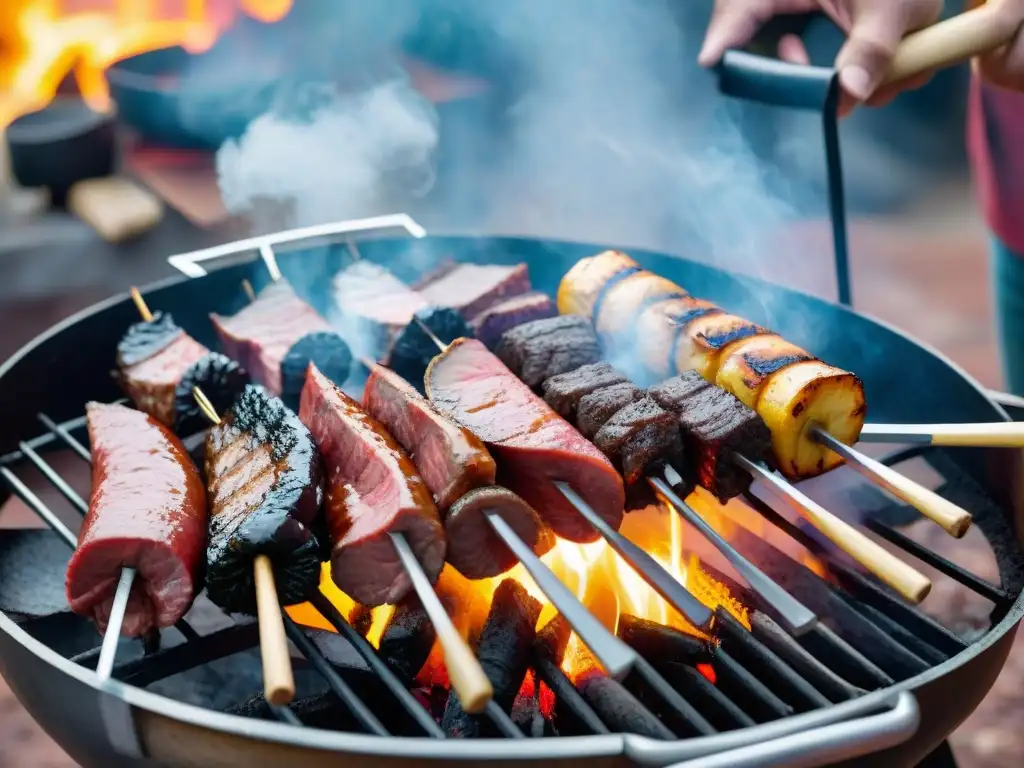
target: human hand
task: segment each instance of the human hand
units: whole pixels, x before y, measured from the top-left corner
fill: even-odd
[[[827,14],[848,36],[835,61],[843,93],[840,103],[840,114],[846,114],[860,102],[878,106],[887,103],[900,91],[921,86],[930,78],[930,73],[880,87],[900,41],[907,33],[934,23],[941,15],[943,0],[716,0],[713,14],[699,58],[702,66],[711,66],[718,62],[727,49],[747,44],[765,22],[776,16],[821,11]],[[806,64],[809,60],[804,44],[795,36],[786,36],[780,41],[779,54],[784,60]],[[1024,6],[1024,0],[999,0],[1003,3]]]
[[[1024,20],[1024,0],[989,0],[987,5],[994,10],[1006,28],[1016,29],[1017,33],[1009,43],[993,52],[976,58],[973,63],[974,68],[984,80],[1001,87],[1024,92],[1024,35],[1021,31]],[[976,7],[984,4],[982,0],[971,0],[970,7]]]

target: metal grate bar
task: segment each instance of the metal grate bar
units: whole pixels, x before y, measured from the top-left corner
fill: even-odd
[[[38,449],[42,449],[62,439],[51,430],[43,434],[26,441],[31,448]],[[0,465],[9,466],[20,463],[25,457],[21,450],[16,450],[2,456],[0,456]],[[83,428],[86,423],[86,417],[82,416],[64,423],[64,427],[70,434],[70,430]]]
[[[38,453],[25,442],[20,442],[19,447],[23,453],[41,474],[75,507],[77,511],[84,515],[88,512],[88,504]]]
[[[50,432],[58,437],[81,458],[87,462],[91,463],[91,457],[88,449],[72,435],[64,425],[57,424],[45,414],[39,413],[37,418]]]
[[[0,467],[0,475],[14,494],[31,508],[65,543],[73,549],[77,546],[77,537],[17,476],[6,467]]]
[[[539,678],[555,694],[556,708],[563,705],[581,725],[594,734],[610,734],[609,730],[557,664],[535,651],[531,665]]]
[[[525,739],[526,737],[516,725],[509,715],[492,699],[484,709],[484,714],[501,733],[505,738],[520,739]]]
[[[444,732],[406,688],[394,673],[379,656],[371,644],[352,627],[325,595],[318,591],[311,597],[310,602],[323,617],[351,644],[413,719],[417,722],[427,735],[437,738],[445,738]]]
[[[298,717],[290,708],[271,705],[268,702],[268,707],[276,719],[283,723],[294,726],[302,727],[303,723]]]

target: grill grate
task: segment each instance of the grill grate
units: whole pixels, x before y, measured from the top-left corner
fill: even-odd
[[[829,561],[836,584],[829,583],[805,568],[798,567],[758,537],[738,531],[737,549],[752,553],[764,572],[821,616],[821,623],[796,639],[786,632],[766,613],[753,609],[749,631],[722,608],[717,611],[719,646],[711,653],[714,685],[692,665],[647,652],[624,683],[640,707],[654,712],[675,736],[682,737],[732,730],[822,708],[910,677],[948,659],[968,645],[961,638],[845,564]],[[310,601],[367,666],[357,672],[328,658],[306,632],[286,616],[288,638],[325,682],[330,693],[297,700],[289,707],[271,707],[259,696],[232,710],[252,716],[271,716],[284,723],[302,727],[304,719],[319,724],[344,720],[365,733],[388,737],[394,732],[378,710],[398,704],[417,732],[438,739],[446,736],[435,720],[382,657],[322,593],[317,593]],[[186,642],[166,648],[147,641],[143,656],[116,664],[113,677],[141,688],[256,647],[260,639],[256,622],[246,619],[202,636],[183,619],[176,626]],[[43,414],[37,415],[47,433],[20,443],[18,450],[0,458],[0,479],[71,548],[78,542],[74,533],[13,470],[20,465],[32,466],[82,516],[89,505],[39,452],[64,446],[88,463],[89,451],[75,434],[84,432],[84,417],[59,424]],[[593,684],[582,694],[555,662],[536,652],[530,664],[537,681],[554,693],[560,733],[606,734],[629,718],[611,714]],[[1005,590],[970,573],[875,519],[864,523],[887,540],[1004,609],[1014,598]],[[527,738],[510,714],[493,701],[483,713],[495,733],[506,738]],[[747,499],[772,523],[814,551],[822,551],[808,535],[752,496]],[[367,675],[379,684],[386,703],[372,706],[355,689],[366,690]],[[751,605],[756,604],[748,589],[708,566],[701,565]],[[921,455],[925,449],[917,447],[891,454],[884,462],[892,465]],[[95,667],[101,649],[97,647],[72,657],[72,662]],[[603,721],[590,702],[597,702],[605,717]]]

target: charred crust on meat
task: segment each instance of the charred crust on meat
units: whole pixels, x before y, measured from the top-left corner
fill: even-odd
[[[801,413],[805,410],[807,404],[803,401],[798,401],[793,407],[791,413],[794,418],[799,417]]]
[[[416,387],[417,391],[424,393],[424,376],[429,363],[442,351],[419,323],[422,323],[441,342],[448,344],[458,338],[474,338],[473,332],[460,313],[454,309],[445,307],[429,307],[418,311],[413,315],[414,319],[402,329],[395,342],[389,358],[389,367]]]
[[[815,358],[807,353],[773,356],[771,351],[760,351],[743,352],[742,357],[747,366],[758,378],[748,385],[752,388],[763,378],[768,376],[796,363],[809,361]]]
[[[668,318],[669,323],[679,328],[683,328],[692,321],[709,314],[718,313],[722,313],[722,310],[716,307],[699,307],[669,315]]]
[[[642,271],[642,268],[638,266],[625,266],[607,279],[597,294],[595,298],[591,314],[590,320],[595,321],[599,316],[605,300],[611,289],[627,278]]]
[[[304,385],[309,364],[313,363],[325,376],[338,386],[343,386],[349,375],[353,358],[350,348],[340,336],[328,331],[314,331],[303,336],[291,346],[281,362],[282,398],[289,407],[296,408]]]
[[[701,332],[697,334],[698,338],[703,340],[707,346],[713,349],[720,349],[729,344],[764,332],[762,328],[752,323],[742,323],[735,326],[718,331],[706,332]]]
[[[556,317],[529,322],[511,329],[504,334],[494,353],[516,376],[533,389],[539,388],[544,381],[555,375],[571,371],[585,365],[599,362],[602,356],[600,344],[592,324],[586,319],[577,315],[563,315]]]
[[[194,400],[193,387],[199,387],[213,405],[218,414],[229,411],[250,381],[247,371],[235,361],[219,353],[210,353],[188,368],[175,389],[175,417],[174,432],[179,435],[191,435],[204,429],[210,424]]]
[[[272,561],[279,598],[283,606],[304,602],[320,583],[320,563],[324,548],[318,537],[318,513],[323,497],[319,456],[309,432],[292,411],[261,387],[249,384],[219,425],[211,428],[207,440],[206,473],[210,486],[210,532],[207,550],[207,586],[209,599],[229,612],[255,614],[256,604],[252,562],[257,555],[268,555]],[[215,497],[215,482],[252,457],[260,446],[269,450],[274,478],[270,489],[257,498],[246,499],[240,514],[223,514],[222,504],[250,492],[255,477],[226,499]],[[236,463],[215,473],[212,469],[216,456],[240,442],[244,443]]]
[[[167,347],[185,333],[176,325],[170,313],[154,312],[152,321],[141,321],[130,325],[117,347],[117,362],[119,367],[131,366],[148,359]]]

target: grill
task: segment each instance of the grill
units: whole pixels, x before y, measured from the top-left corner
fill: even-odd
[[[0,538],[0,670],[24,706],[82,766],[345,764],[440,764],[460,759],[502,765],[556,760],[565,764],[712,766],[857,764],[918,765],[978,705],[1000,672],[1023,612],[1024,557],[1019,542],[1019,454],[1012,450],[901,448],[881,458],[889,466],[927,465],[940,495],[971,511],[999,572],[989,581],[908,535],[904,526],[918,517],[904,506],[844,495],[844,469],[815,480],[814,495],[837,495],[865,527],[913,562],[931,568],[959,592],[986,601],[984,632],[955,631],[908,604],[752,494],[745,500],[773,526],[828,564],[827,580],[755,534],[737,530],[729,543],[820,619],[794,636],[770,607],[750,611],[750,630],[719,608],[716,646],[635,629],[620,633],[642,658],[620,684],[600,676],[575,684],[535,646],[531,664],[534,698],[521,692],[511,712],[492,702],[483,715],[489,739],[445,739],[420,688],[411,691],[399,648],[374,649],[325,596],[313,603],[337,633],[310,630],[286,618],[286,631],[295,648],[300,697],[289,708],[273,707],[262,700],[256,623],[229,619],[200,597],[186,619],[154,641],[120,643],[111,680],[95,674],[101,651],[93,625],[67,612],[62,579],[85,500],[76,488],[87,487],[88,456],[81,413],[86,400],[113,401],[120,395],[109,371],[117,341],[136,316],[132,302],[119,296],[67,320],[28,345],[0,369],[0,397],[9,405],[0,416],[0,500],[17,495],[51,530],[5,531]],[[329,277],[353,258],[356,236],[404,228],[406,237],[359,239],[359,257],[385,265],[406,281],[448,257],[466,261],[528,264],[534,286],[550,293],[573,262],[606,246],[528,239],[433,237],[405,215],[279,233],[169,259],[185,276],[150,287],[145,294],[201,343],[216,347],[206,313],[234,314],[246,301],[242,281],[265,285],[272,263],[318,308],[325,311],[329,293],[309,276]],[[1002,408],[949,361],[896,331],[840,306],[668,255],[632,251],[642,265],[779,332],[863,378],[874,422],[982,422],[1008,419]],[[757,597],[723,571],[703,567],[746,605],[759,606]],[[841,216],[836,218],[841,294],[847,296]],[[538,682],[554,694],[553,710],[541,711]]]

